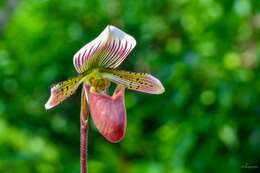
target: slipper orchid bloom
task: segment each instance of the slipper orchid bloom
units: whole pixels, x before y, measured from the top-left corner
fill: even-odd
[[[126,115],[124,99],[124,93],[126,88],[132,90],[153,94],[160,94],[164,92],[164,88],[159,80],[147,73],[138,73],[121,70],[116,69],[125,59],[137,43],[133,37],[113,26],[107,26],[99,36],[79,50],[74,56],[73,61],[75,69],[79,74],[77,76],[65,81],[59,83],[51,87],[51,95],[45,106],[46,109],[50,109],[56,106],[74,93],[81,84],[83,84],[82,97],[82,104],[81,113],[87,112],[86,107],[88,106],[94,123],[99,132],[109,141],[115,143],[121,141],[125,135],[126,127]],[[108,89],[110,85],[110,81],[118,85],[117,86],[112,96],[108,95]],[[83,133],[83,144],[86,143],[85,137]],[[83,118],[87,122],[86,114]],[[83,148],[83,155],[86,150]]]
[[[101,34],[95,39],[80,49],[74,56],[73,61],[75,69],[79,73],[77,76],[65,81],[59,83],[51,87],[51,95],[45,106],[46,109],[50,109],[56,106],[74,93],[81,84],[83,84],[81,99],[81,114],[80,118],[81,126],[81,172],[86,173],[87,150],[88,112],[88,106],[95,125],[99,132],[109,141],[115,143],[121,141],[125,135],[126,127],[126,115],[124,98],[125,88],[132,90],[153,94],[160,94],[164,92],[164,88],[159,80],[147,73],[138,73],[121,70],[116,69],[125,59],[137,43],[133,37],[113,26],[107,26]],[[108,95],[108,90],[111,81],[118,85],[117,86],[112,96]]]
[[[51,88],[51,95],[45,106],[46,110],[54,107],[73,94],[79,86],[83,83],[83,85],[93,121],[99,132],[110,142],[119,142],[124,137],[126,128],[126,115],[124,97],[125,88],[132,90],[153,94],[160,94],[164,92],[164,88],[159,80],[149,74],[130,72],[116,69],[125,59],[137,43],[134,38],[121,30],[113,26],[107,26],[101,34],[95,39],[80,49],[74,56],[73,62],[75,68],[79,75],[68,80],[58,83]],[[110,84],[110,81],[118,84],[112,97],[107,94],[107,90]]]

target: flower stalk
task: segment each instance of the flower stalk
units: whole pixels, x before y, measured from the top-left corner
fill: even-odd
[[[87,173],[87,163],[88,139],[88,115],[89,117],[88,107],[86,99],[86,95],[84,89],[85,88],[82,88],[81,101],[80,121],[80,145],[81,169],[81,173]]]

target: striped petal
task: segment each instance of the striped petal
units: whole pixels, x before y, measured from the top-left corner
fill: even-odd
[[[125,91],[124,87],[120,86],[117,87],[113,95],[111,96],[108,95],[103,93],[98,93],[87,87],[89,86],[85,86],[85,92],[87,93],[90,110],[93,121],[96,127],[101,134],[109,141],[113,143],[115,143],[121,141],[125,135],[126,127],[126,115],[124,99],[124,91]]]
[[[127,56],[135,46],[136,42],[134,38],[121,30],[113,26],[108,25],[98,37],[80,49],[74,56],[73,62],[74,66],[78,73],[82,73],[89,69],[97,67],[111,68],[115,68],[122,63]]]
[[[83,75],[80,75],[78,76],[65,81],[59,83],[51,87],[51,95],[49,99],[45,105],[45,109],[50,109],[56,106],[70,96],[74,93],[80,84],[83,80]]]
[[[163,86],[159,80],[151,75],[146,73],[138,73],[125,71],[121,70],[111,69],[101,69],[100,71],[103,77],[111,81],[124,86],[129,89],[147,93],[154,94],[160,94],[164,92],[165,90]]]

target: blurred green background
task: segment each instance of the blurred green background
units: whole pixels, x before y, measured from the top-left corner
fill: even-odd
[[[260,172],[260,0],[147,0],[143,1],[91,0],[0,0],[0,162],[0,173],[80,173],[79,148],[79,127],[80,91],[56,108],[47,112],[43,107],[48,98],[50,85],[76,75],[72,61],[73,54],[85,44],[97,36],[108,24],[115,25],[136,38],[137,46],[121,67],[128,70],[151,73],[160,79],[166,88],[164,95],[150,95],[126,91],[126,103],[128,118],[128,127],[125,139],[117,144],[110,144],[98,132],[90,121],[88,163],[90,173],[179,173],[224,172],[228,173],[251,172]],[[246,165],[259,168],[246,168]]]

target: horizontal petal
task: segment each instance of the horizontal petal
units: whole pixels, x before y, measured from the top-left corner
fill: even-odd
[[[124,87],[120,86],[117,87],[113,95],[111,96],[108,95],[103,93],[98,93],[91,89],[88,89],[88,86],[85,86],[85,92],[87,93],[90,111],[91,112],[91,116],[96,127],[101,134],[109,141],[115,143],[121,141],[125,135],[126,127],[126,115],[124,99],[124,91],[125,91]]]
[[[154,94],[160,94],[164,92],[165,90],[163,86],[159,80],[151,75],[146,73],[138,73],[125,71],[121,70],[111,69],[101,69],[100,72],[101,72],[103,77],[118,84],[124,85],[127,89],[129,89],[147,93]]]
[[[82,81],[83,79],[83,75],[80,75],[78,76],[65,81],[59,83],[51,87],[51,95],[49,99],[45,105],[45,109],[50,109],[54,107],[73,94],[76,90]]]
[[[99,36],[89,43],[80,49],[74,56],[73,62],[75,68],[77,72],[82,73],[91,68],[100,67],[111,68],[115,68],[123,62],[123,61],[128,55],[135,46],[136,42],[134,38],[121,30],[113,26],[109,25],[103,31]]]

